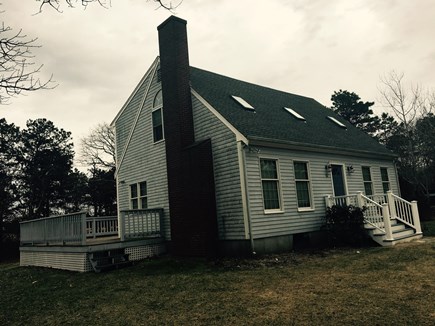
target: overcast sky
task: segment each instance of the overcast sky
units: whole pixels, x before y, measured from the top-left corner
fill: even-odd
[[[344,89],[355,92],[365,101],[376,101],[378,96],[379,77],[393,70],[405,73],[406,80],[431,88],[435,88],[435,0],[273,0],[262,1],[242,0],[185,0],[176,11],[176,15],[188,21],[190,65],[254,83],[313,98],[327,106],[331,106],[330,97],[335,90]],[[52,74],[59,85],[56,89],[31,93],[12,99],[10,105],[0,106],[0,116],[20,126],[25,126],[26,119],[46,118],[53,121],[55,125],[72,132],[75,143],[101,121],[110,123],[158,54],[157,26],[171,14],[146,0],[112,0],[112,7],[108,10],[92,5],[85,11],[80,8],[67,9],[61,14],[47,8],[42,14],[34,15],[40,3],[33,0],[2,0],[3,6],[2,21],[16,30],[22,29],[30,37],[37,37],[42,47],[34,51],[36,63],[44,64],[42,78],[47,78]]]

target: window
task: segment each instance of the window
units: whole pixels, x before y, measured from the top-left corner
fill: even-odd
[[[280,201],[279,182],[277,166],[277,161],[272,159],[261,159],[260,161],[261,175],[263,194],[264,210],[280,210],[281,206]]]
[[[329,119],[342,128],[347,129],[346,125],[345,125],[339,121],[335,118],[331,116],[327,116],[328,120]]]
[[[147,202],[147,183],[145,182],[141,182],[139,183],[130,185],[130,208],[133,209],[145,209],[148,207]]]
[[[304,117],[294,110],[290,108],[284,107],[285,110],[293,116],[298,119],[303,121],[307,120]]]
[[[374,194],[373,193],[372,182],[370,167],[364,166],[363,165],[362,170],[363,178],[365,194],[369,196]]]
[[[248,110],[250,110],[255,111],[254,107],[247,102],[247,101],[240,97],[239,96],[231,95],[233,99],[237,102],[243,107]]]
[[[380,168],[383,191],[385,193],[390,190],[390,185],[389,181],[388,170],[387,168],[382,168],[382,167]]]
[[[310,179],[308,163],[306,162],[294,162],[294,169],[295,179],[297,198],[298,208],[312,208],[311,192]]]
[[[154,99],[152,115],[153,135],[154,142],[156,142],[163,139],[163,125],[162,108],[163,102],[161,89],[156,95]]]

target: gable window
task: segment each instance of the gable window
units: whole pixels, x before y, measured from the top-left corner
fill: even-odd
[[[312,206],[311,192],[310,177],[309,170],[309,166],[307,162],[294,162],[294,171],[296,188],[298,208],[311,208]]]
[[[380,169],[383,191],[385,193],[390,190],[390,185],[388,173],[388,169],[386,168],[381,167]]]
[[[261,178],[262,184],[263,196],[264,210],[281,210],[280,195],[279,177],[278,175],[277,160],[271,159],[260,159]]]
[[[367,166],[363,166],[362,169],[363,178],[365,194],[368,196],[373,195],[373,190],[372,183],[371,172],[370,167]]]
[[[147,202],[147,183],[145,182],[139,182],[141,183],[131,184],[130,187],[130,208],[133,209],[145,209],[148,207]]]
[[[163,104],[162,97],[162,93],[160,89],[156,95],[154,99],[153,105],[152,118],[153,131],[153,135],[154,143],[163,139],[163,125],[162,108]]]

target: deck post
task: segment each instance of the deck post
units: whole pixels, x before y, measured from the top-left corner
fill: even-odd
[[[387,201],[389,208],[390,212],[390,216],[393,218],[396,218],[397,216],[396,208],[395,206],[395,202],[392,191],[390,190],[388,191],[387,192]]]
[[[92,230],[91,232],[93,233],[93,237],[95,240],[96,236],[96,224],[95,215],[92,219]]]
[[[86,212],[82,212],[81,215],[81,243],[82,245],[86,245]]]
[[[416,233],[422,233],[421,228],[419,216],[417,201],[416,202],[415,200],[411,202],[411,210],[413,219],[413,223],[415,228]]]
[[[125,212],[121,211],[120,210],[119,222],[118,229],[120,240],[123,241],[125,240]]]
[[[362,208],[363,208],[364,205],[363,204],[362,192],[360,191],[357,192],[357,198],[356,196],[357,200],[356,201],[357,207]]]
[[[383,205],[382,203],[382,209],[384,225],[386,238],[385,240],[390,241],[394,240],[392,234],[391,223],[390,219],[390,215],[387,202],[386,204],[385,202]]]
[[[327,195],[326,197],[325,195],[325,200],[326,208],[330,208],[334,205],[331,205],[331,195]]]

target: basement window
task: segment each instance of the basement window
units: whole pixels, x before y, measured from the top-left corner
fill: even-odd
[[[232,98],[237,102],[244,108],[248,110],[255,111],[254,107],[250,105],[247,101],[242,98],[238,96],[231,95]]]
[[[306,119],[304,117],[294,110],[290,108],[284,107],[285,110],[293,116],[299,120],[306,121]]]
[[[347,129],[346,125],[345,125],[336,119],[336,118],[329,116],[326,117],[329,119],[340,127],[346,129]]]

